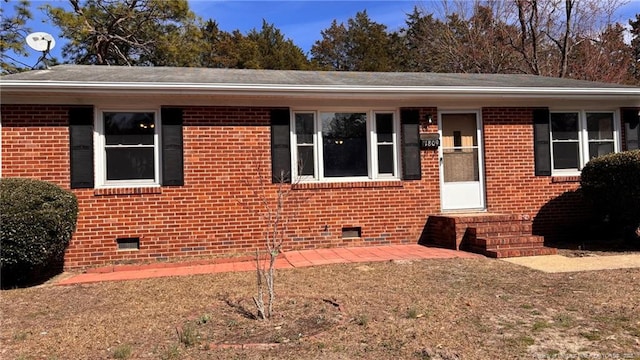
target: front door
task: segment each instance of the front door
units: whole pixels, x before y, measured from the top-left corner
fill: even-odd
[[[479,114],[475,112],[443,112],[439,122],[442,142],[440,152],[441,202],[443,210],[483,210],[485,206],[484,185],[482,164],[482,135],[479,123]]]

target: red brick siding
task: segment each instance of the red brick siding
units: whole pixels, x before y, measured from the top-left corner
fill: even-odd
[[[79,268],[118,262],[250,252],[261,244],[265,224],[260,215],[262,208],[255,195],[260,189],[257,173],[270,180],[270,133],[269,108],[189,107],[184,109],[184,153],[185,185],[180,187],[165,187],[148,191],[75,189],[80,209],[78,225],[65,258],[65,268]],[[331,189],[301,186],[292,192],[294,198],[306,199],[300,206],[290,208],[295,215],[289,226],[287,248],[306,248],[351,245],[397,243],[415,243],[421,232],[428,214],[439,211],[439,184],[436,151],[422,153],[423,181],[359,184],[342,184]],[[51,181],[69,189],[68,131],[66,115],[68,107],[3,105],[2,164],[3,177],[23,176]],[[140,237],[140,251],[116,251],[116,237]],[[342,239],[342,227],[358,226],[362,228],[362,237],[358,239]],[[275,185],[267,184],[266,191],[272,197],[275,193]],[[437,127],[424,125],[423,130],[436,131]],[[26,170],[22,165],[26,160],[33,161]],[[54,156],[57,160],[54,164],[46,161]]]
[[[534,176],[532,108],[483,108],[482,113],[484,137],[484,145],[487,210],[491,212],[524,214],[529,215],[534,219],[534,232],[549,235],[551,231],[560,231],[564,224],[568,229],[590,215],[585,207],[579,205],[578,196],[573,193],[579,186],[579,178],[555,181],[551,176]]]
[[[276,186],[269,183],[271,167],[270,146],[269,108],[247,107],[185,107],[184,112],[184,186],[153,189],[124,189],[112,190],[76,189],[80,207],[78,225],[66,255],[65,268],[78,268],[121,262],[251,252],[262,243],[264,227],[261,204],[254,194],[260,190],[258,173],[267,181],[266,192],[274,197]],[[428,215],[440,212],[438,154],[436,150],[422,150],[422,180],[362,183],[294,185],[289,216],[293,218],[288,227],[288,249],[418,242]],[[542,231],[586,216],[582,208],[575,205],[578,182],[534,176],[532,108],[484,108],[482,112],[487,205],[488,211],[530,215],[534,220],[534,231]],[[69,158],[67,106],[12,105],[2,104],[2,176],[35,178],[53,182],[69,189]],[[116,240],[120,237],[140,237],[140,251],[116,251]],[[362,238],[342,239],[342,227],[362,227]],[[420,118],[425,120],[427,113],[437,120],[437,108],[420,108]],[[437,132],[437,123],[428,124],[422,119],[421,132]]]
[[[18,177],[35,178],[56,183],[65,188],[69,188],[69,156],[67,107],[63,106],[1,105],[2,125],[2,177]]]

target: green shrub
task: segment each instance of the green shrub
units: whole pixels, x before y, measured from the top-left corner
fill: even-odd
[[[596,211],[602,218],[607,218],[612,225],[618,227],[637,227],[640,222],[640,150],[634,150],[598,157],[588,162],[582,171],[581,178],[581,185],[584,196],[593,203]]]
[[[2,178],[0,182],[0,212],[1,216],[0,239],[0,267],[2,272],[3,282],[14,280],[18,282],[28,280],[24,278],[47,269],[48,266],[62,264],[64,254],[76,225],[78,207],[75,195],[53,184],[38,180],[15,178]]]

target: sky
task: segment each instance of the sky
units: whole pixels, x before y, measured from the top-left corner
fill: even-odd
[[[314,43],[321,38],[321,31],[328,28],[333,20],[346,23],[348,19],[355,17],[357,12],[365,10],[372,21],[386,25],[388,31],[395,31],[403,27],[407,14],[412,12],[415,6],[424,7],[433,12],[439,1],[419,0],[397,0],[393,1],[383,0],[351,0],[337,1],[315,0],[294,0],[282,1],[268,0],[256,1],[234,0],[189,0],[191,10],[205,20],[212,19],[217,22],[221,30],[228,31],[239,30],[245,34],[252,29],[261,29],[263,19],[280,30],[286,38],[290,39],[307,54]],[[51,54],[60,60],[64,60],[61,52],[64,42],[57,28],[46,23],[46,16],[38,7],[47,4],[65,6],[68,1],[58,0],[31,0],[33,19],[28,25],[32,31],[42,31],[50,33],[57,43]],[[626,23],[637,13],[640,13],[640,0],[631,0],[619,13],[620,21]],[[33,65],[41,54],[28,48],[31,54],[28,58],[20,58],[25,64]],[[12,5],[16,0],[10,0],[8,5],[2,1],[6,16],[12,14]]]

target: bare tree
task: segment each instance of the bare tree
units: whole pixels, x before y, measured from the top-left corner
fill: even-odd
[[[422,46],[429,46],[426,50],[439,55],[442,62],[441,71],[450,72],[513,73],[524,73],[546,76],[584,78],[601,81],[630,82],[629,75],[624,75],[624,62],[630,61],[623,47],[629,47],[619,41],[614,14],[627,0],[602,1],[598,0],[476,0],[472,1],[452,0],[442,0],[434,5],[429,3],[436,11],[443,24],[434,42],[423,42]],[[420,24],[420,19],[433,16],[425,10],[421,10],[422,18],[415,14],[411,15],[409,25]],[[587,74],[577,69],[595,69]]]
[[[581,42],[574,50],[568,63],[567,77],[585,80],[615,83],[633,83],[633,77],[631,73],[629,64],[633,64],[633,51],[624,41],[624,35],[625,29],[619,24],[614,24],[609,26],[600,34],[594,37]]]
[[[252,192],[259,205],[250,209],[258,214],[265,222],[263,237],[262,249],[258,248],[255,253],[256,269],[256,294],[253,299],[259,319],[271,319],[276,296],[275,291],[275,263],[282,250],[284,244],[287,238],[288,226],[291,221],[295,219],[297,212],[297,207],[308,199],[292,191],[296,182],[289,183],[290,174],[282,172],[277,176],[275,184],[269,184],[259,166],[256,166],[258,183]],[[267,297],[265,302],[265,292]]]
[[[262,215],[266,223],[266,227],[264,233],[264,243],[267,256],[266,263],[264,260],[259,249],[256,249],[256,257],[257,295],[253,297],[259,317],[262,319],[266,319],[270,318],[273,312],[273,306],[275,299],[275,291],[274,287],[275,273],[275,261],[282,250],[282,246],[285,239],[287,227],[289,219],[285,213],[285,204],[292,188],[285,183],[286,174],[281,173],[276,188],[276,196],[274,201],[269,201],[263,176],[259,174],[259,189],[260,193],[257,194],[261,203],[263,212]],[[265,285],[268,293],[268,299],[266,305],[264,299]]]
[[[539,75],[563,77],[569,77],[570,63],[575,57],[576,50],[581,46],[583,42],[593,40],[604,31],[607,26],[613,22],[613,14],[625,2],[621,0],[601,1],[597,0],[513,0],[512,7],[512,13],[517,15],[518,33],[509,38],[509,43],[520,55],[526,67],[525,72]]]

